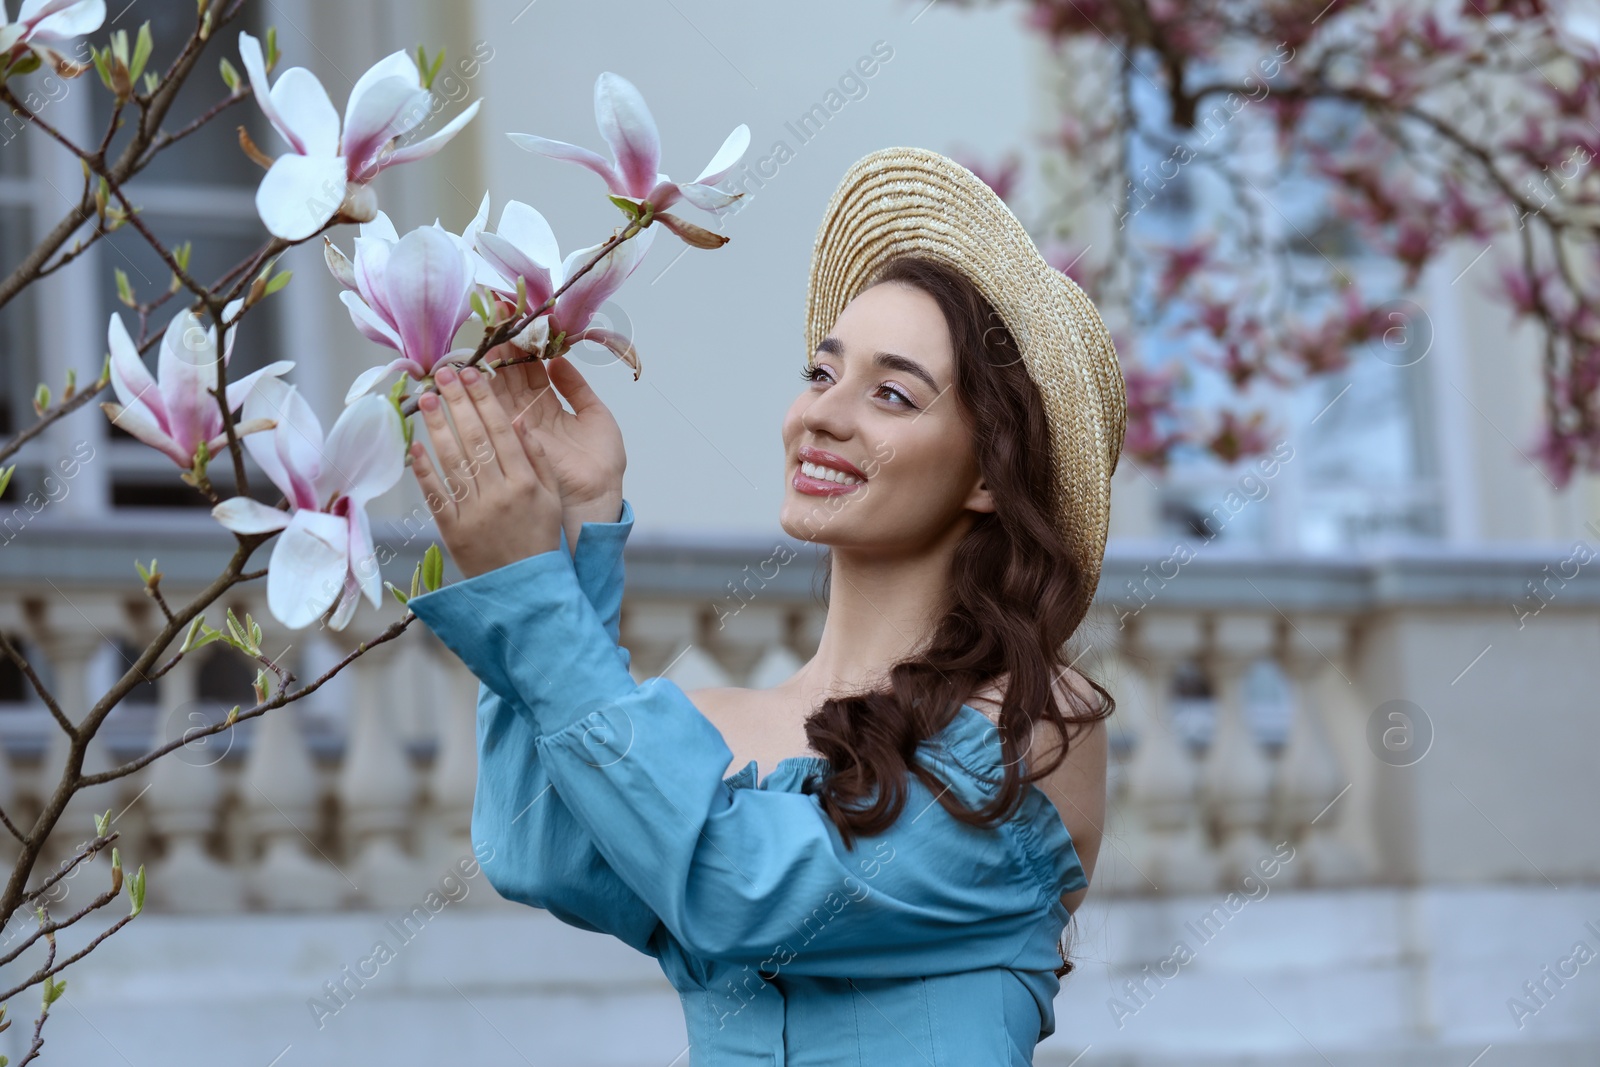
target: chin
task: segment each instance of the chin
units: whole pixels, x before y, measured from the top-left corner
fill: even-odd
[[[811,497],[790,486],[779,516],[780,527],[790,536],[806,542],[827,546],[839,540],[845,523],[854,521],[841,514],[839,498]]]

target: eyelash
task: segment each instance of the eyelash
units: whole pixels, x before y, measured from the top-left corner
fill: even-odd
[[[827,373],[820,365],[808,363],[802,367],[800,374],[803,379],[809,382],[815,382],[819,376]],[[903,404],[908,407],[914,409],[916,405],[911,400],[904,392],[892,386],[884,385],[879,388],[886,389],[900,397]]]

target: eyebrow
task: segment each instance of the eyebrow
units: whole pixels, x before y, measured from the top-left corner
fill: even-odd
[[[933,377],[920,363],[905,356],[885,351],[873,352],[872,360],[875,365],[888,369],[898,370],[916,377],[936,392],[940,389]],[[842,358],[844,354],[843,345],[839,339],[831,335],[826,337],[819,343],[817,351],[829,353]]]

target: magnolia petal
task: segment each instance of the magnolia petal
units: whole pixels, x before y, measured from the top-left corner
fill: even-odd
[[[348,515],[350,532],[349,558],[350,564],[349,578],[374,608],[381,607],[382,599],[381,573],[372,538],[369,518],[364,507],[352,506]]]
[[[403,370],[420,380],[427,373],[414,361],[401,356],[384,365],[371,368],[361,373],[351,384],[344,399],[346,405],[350,404],[360,397],[372,391],[391,374],[398,370]]]
[[[356,609],[359,605],[361,591],[353,576],[347,572],[344,585],[329,617],[327,625],[335,631],[342,631],[354,616]]]
[[[335,492],[349,497],[353,506],[362,505],[392,488],[404,473],[405,441],[400,416],[393,403],[385,396],[373,394],[361,397],[344,408],[328,435],[325,446],[327,459],[316,486],[318,499],[328,500]]]
[[[490,194],[486,192],[474,217],[459,235],[444,230],[462,250],[471,262],[474,284],[494,290],[505,290],[507,280],[495,266],[489,262],[477,251],[476,244],[477,238],[487,224],[490,208]],[[515,290],[514,279],[510,285],[510,292]],[[434,225],[443,229],[437,219]]]
[[[364,233],[355,238],[353,266],[356,280],[356,288],[361,298],[376,316],[393,329],[396,321],[388,296],[387,280],[387,268],[399,239],[376,232],[370,236]]]
[[[561,261],[557,240],[550,223],[538,210],[523,202],[511,200],[503,207],[496,233],[508,240],[535,262],[548,270],[557,266]]]
[[[348,565],[348,524],[346,518],[300,508],[277,541],[269,561],[267,585],[268,605],[274,616],[284,625],[292,629],[301,628],[315,621],[335,600],[342,588]]]
[[[399,241],[399,235],[391,220],[384,211],[379,210],[372,220],[364,222],[358,227],[358,236],[382,239],[392,243]]]
[[[477,99],[451,121],[434,133],[416,143],[399,147],[379,158],[378,163],[379,169],[430,157],[444,147],[477,113],[482,102]]]
[[[218,360],[213,331],[207,329],[193,312],[185,310],[176,314],[167,327],[160,346],[158,377],[166,417],[166,430],[182,451],[192,455],[199,443],[210,438],[223,421],[216,399],[206,391],[215,387],[218,380]]]
[[[646,197],[637,202],[642,203],[647,200],[658,212],[676,204],[682,195],[678,185],[663,177],[650,190]]]
[[[299,155],[330,156],[339,154],[340,132],[339,115],[319,79],[308,69],[296,66],[283,71],[278,77],[270,92],[272,106],[283,126],[278,128]]]
[[[621,194],[629,192],[611,163],[593,151],[574,145],[529,134],[508,133],[508,138],[515,144],[529,151],[549,157],[576,163],[593,171],[603,178],[611,192]]]
[[[575,336],[569,336],[567,341],[589,340],[603,345],[619,357],[633,372],[634,381],[639,378],[641,367],[637,351],[630,338],[615,331],[597,327],[592,327],[582,331]]]
[[[711,160],[699,175],[694,179],[692,184],[714,185],[728,173],[744,154],[748,147],[751,137],[748,125],[742,123],[730,133]]]
[[[463,246],[470,249],[477,234],[482,231],[487,224],[491,205],[491,194],[486,190],[475,215],[460,235]]]
[[[680,187],[680,191],[684,200],[693,205],[714,214],[719,214],[743,195],[742,193],[727,193],[714,188],[707,184],[688,184]]]
[[[245,298],[241,297],[228,302],[223,308],[222,322],[228,326],[226,341],[224,346],[223,359],[225,365],[229,363],[238,331],[235,326],[245,303]]]
[[[603,257],[595,267],[574,280],[569,288],[558,298],[551,316],[559,328],[572,334],[586,328],[597,310],[623,283],[644,258],[658,231],[652,226],[615,247]],[[593,255],[600,245],[571,254],[563,264],[563,278],[568,277]]]
[[[340,156],[312,156],[291,154],[278,157],[258,187],[255,203],[264,225],[273,235],[288,241],[301,241],[315,234],[333,218],[346,196],[345,162]]]
[[[429,116],[432,96],[423,86],[415,63],[405,51],[395,51],[367,70],[353,88],[346,108],[341,152],[348,162],[350,179],[362,182],[371,181],[383,164],[378,158],[388,142],[409,132]]]
[[[324,259],[332,275],[346,290],[357,290],[357,283],[353,265],[349,258],[331,242],[330,238],[324,235]]]
[[[155,448],[168,456],[181,467],[186,469],[193,464],[193,452],[186,455],[183,451],[162,428],[146,408],[138,404],[125,407],[111,402],[105,402],[100,405],[112,423],[151,447]]]
[[[394,324],[402,340],[401,352],[428,369],[450,349],[455,334],[470,312],[469,300],[474,271],[470,260],[451,237],[438,228],[424,226],[410,232],[392,248],[384,280],[389,305],[394,314]]]
[[[235,496],[216,505],[211,512],[220,524],[231,531],[243,534],[259,534],[284,529],[291,521],[290,513],[247,497]]]
[[[515,278],[525,278],[530,307],[537,307],[547,301],[553,291],[551,273],[544,265],[524,253],[522,248],[498,234],[483,233],[478,236],[478,251],[485,261],[502,275],[509,284],[505,291],[509,294],[516,291]]]
[[[275,420],[262,418],[251,420],[241,420],[235,424],[235,436],[242,439],[249,435],[274,429],[276,425]],[[226,430],[214,436],[207,444],[209,454],[216,457],[228,444]]]
[[[374,219],[379,210],[376,193],[369,185],[352,181],[347,185],[345,198],[340,204],[337,214],[341,217],[341,221],[363,223]]]
[[[43,20],[82,1],[80,0],[23,0],[18,12],[17,22],[30,28]],[[5,23],[4,6],[0,3],[0,24]]]
[[[254,387],[262,378],[279,376],[286,373],[295,366],[294,360],[279,360],[248,374],[237,381],[230,382],[226,388],[225,393],[230,411],[237,410]]]
[[[340,300],[345,304],[357,329],[368,339],[399,351],[402,347],[400,335],[363,301],[358,293],[350,290],[343,290],[339,295]]]
[[[118,313],[113,313],[110,318],[108,338],[111,357],[110,368],[114,391],[123,408],[136,407],[147,410],[155,421],[164,424],[166,420],[165,408],[156,381],[147,368]]]
[[[58,42],[92,33],[102,27],[106,14],[104,0],[25,0],[18,14],[18,24],[32,24],[31,32],[26,35],[33,41]]]
[[[549,340],[549,315],[540,315],[524,328],[512,339],[512,343],[525,352],[531,354],[538,354],[543,352]]]
[[[625,191],[635,196],[644,196],[655,183],[660,159],[660,144],[657,126],[637,88],[623,76],[607,71],[597,78],[594,93],[595,113],[600,132],[612,150]]]
[[[688,244],[694,247],[713,249],[725,245],[730,238],[698,226],[668,212],[662,212],[655,215],[655,222],[664,226]]]
[[[259,379],[244,399],[241,416],[243,420],[270,419],[279,423],[271,434],[252,434],[244,439],[245,446],[257,463],[294,506],[302,508],[319,506],[311,488],[320,470],[323,437],[320,422],[297,388],[278,377],[270,376]]]

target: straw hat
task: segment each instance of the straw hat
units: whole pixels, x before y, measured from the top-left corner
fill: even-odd
[[[842,311],[886,261],[902,254],[916,254],[954,266],[970,279],[1001,315],[1042,398],[1053,440],[1052,462],[1058,488],[1058,529],[1085,577],[1073,626],[1087,611],[1099,578],[1109,522],[1110,483],[1124,440],[1126,405],[1124,381],[1111,337],[1094,305],[1075,282],[1046,262],[1021,223],[996,193],[971,171],[943,155],[920,148],[892,147],[870,153],[849,167],[826,208],[815,241],[807,295],[806,346],[813,354]]]

